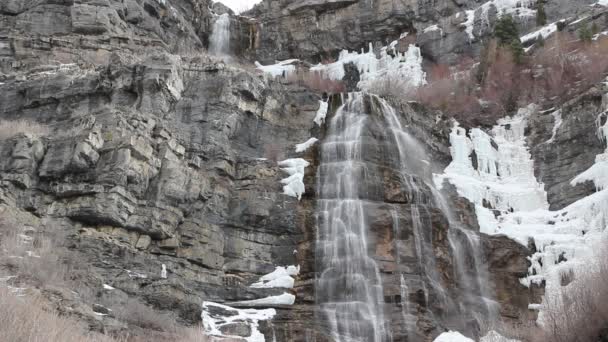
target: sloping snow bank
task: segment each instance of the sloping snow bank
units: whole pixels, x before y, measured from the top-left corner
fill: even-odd
[[[293,197],[298,198],[298,201],[305,192],[305,186],[303,180],[305,172],[305,168],[310,165],[306,160],[299,158],[289,159],[279,162],[279,166],[281,166],[283,171],[287,172],[290,176],[280,181],[283,184],[285,184],[283,188],[284,194]]]
[[[530,259],[529,275],[521,280],[523,285],[540,284],[545,281],[545,300],[557,301],[561,290],[561,278],[572,275],[576,278],[588,271],[586,266],[593,256],[593,246],[601,242],[606,235],[608,223],[608,192],[606,180],[608,176],[607,151],[597,157],[596,163],[588,170],[573,180],[572,185],[587,180],[595,181],[598,192],[582,199],[559,211],[549,211],[543,186],[534,177],[532,160],[525,143],[524,131],[527,119],[533,108],[526,108],[514,117],[501,120],[489,135],[476,128],[467,134],[464,129],[455,126],[450,136],[452,161],[442,175],[435,175],[435,182],[439,188],[445,180],[455,185],[460,196],[467,198],[474,204],[482,232],[489,234],[504,234],[525,245],[532,239],[537,251]],[[539,322],[543,322],[543,305],[532,305],[531,309],[540,309]],[[604,138],[608,137],[608,123],[598,130]],[[473,168],[472,151],[477,157],[477,168]],[[576,281],[568,286],[575,286]]]
[[[202,312],[201,316],[205,333],[210,336],[239,340],[242,340],[242,337],[238,336],[225,335],[221,330],[223,326],[229,326],[236,323],[240,323],[248,325],[251,330],[251,335],[244,338],[248,342],[265,342],[265,337],[258,329],[259,325],[259,321],[271,320],[276,314],[276,309],[266,309],[262,310],[248,309],[241,310],[224,305],[211,302],[203,302],[202,307]]]
[[[255,63],[256,67],[264,73],[269,75],[273,77],[286,76],[296,71],[296,63],[300,61],[297,59],[289,59],[291,60],[280,61],[275,64],[271,65],[265,66],[256,61]]]
[[[295,149],[297,154],[298,153],[304,152],[307,150],[311,147],[317,142],[318,142],[318,139],[313,137],[314,138],[311,138],[305,142],[301,144],[297,144]]]
[[[450,332],[445,332],[438,336],[434,341],[435,342],[473,342],[475,341],[471,339],[466,337],[458,332],[452,331],[448,331]]]
[[[284,294],[274,296],[270,296],[258,299],[245,301],[241,301],[233,303],[233,305],[246,306],[254,306],[265,307],[277,305],[293,305],[296,299],[295,295],[288,293],[282,293]]]
[[[251,285],[250,287],[255,288],[285,288],[292,289],[295,281],[293,277],[298,275],[300,270],[300,266],[289,266],[287,267],[276,267],[275,271],[261,277],[259,281]]]

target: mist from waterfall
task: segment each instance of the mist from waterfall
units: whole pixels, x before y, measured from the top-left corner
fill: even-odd
[[[317,241],[317,259],[322,273],[317,277],[316,295],[324,322],[328,324],[335,342],[388,342],[390,338],[383,312],[384,308],[383,288],[378,265],[370,255],[374,247],[369,240],[369,228],[367,220],[368,194],[371,189],[366,188],[366,184],[373,184],[378,179],[370,179],[372,172],[369,165],[362,160],[363,132],[369,116],[364,110],[364,95],[354,92],[346,101],[329,123],[328,135],[322,146],[321,165],[319,179],[318,221],[319,225]]]
[[[225,13],[217,17],[216,21],[214,22],[209,44],[209,51],[212,55],[219,56],[226,56],[230,55],[230,27],[231,23],[229,14]]]

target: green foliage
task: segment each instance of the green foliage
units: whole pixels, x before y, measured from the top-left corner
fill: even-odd
[[[537,3],[536,22],[537,26],[545,26],[547,23],[547,16],[545,11],[544,6],[543,0],[538,0]]]
[[[511,51],[513,55],[515,62],[519,64],[522,60],[524,54],[524,50],[520,38],[519,31],[515,22],[512,16],[508,15],[503,15],[497,22],[494,31],[494,36],[497,38],[499,46],[508,47]]]
[[[578,32],[579,38],[581,40],[584,42],[591,42],[592,40],[593,35],[591,31],[586,24],[585,26],[581,27]]]
[[[595,21],[592,25],[591,29],[591,33],[594,35],[598,34],[600,31],[600,30],[596,22]]]

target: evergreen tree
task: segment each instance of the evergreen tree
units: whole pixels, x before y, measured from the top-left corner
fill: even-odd
[[[503,15],[497,22],[494,31],[494,35],[497,39],[500,46],[506,47],[510,49],[513,55],[515,62],[519,64],[522,60],[524,54],[524,50],[522,44],[520,40],[519,33],[517,26],[513,18],[509,15]]]
[[[592,25],[591,29],[591,33],[594,35],[598,34],[600,31],[600,30],[596,22],[595,21]]]
[[[584,42],[591,42],[593,34],[592,34],[587,25],[585,25],[579,29],[579,38]]]
[[[547,23],[547,16],[544,8],[544,4],[543,0],[537,0],[537,4],[536,21],[537,26],[545,26]]]

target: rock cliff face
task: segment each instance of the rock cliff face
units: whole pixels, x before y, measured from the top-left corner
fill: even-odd
[[[121,303],[136,297],[157,309],[178,314],[181,324],[200,324],[202,301],[221,303],[240,308],[260,306],[247,301],[288,293],[296,297],[294,305],[274,304],[277,313],[272,320],[259,322],[259,329],[270,341],[332,341],[330,328],[319,318],[315,282],[321,270],[315,255],[318,230],[317,211],[324,174],[320,143],[301,153],[294,148],[314,136],[323,142],[328,132],[313,122],[323,96],[303,87],[267,79],[245,63],[226,63],[205,53],[215,15],[229,11],[206,0],[8,0],[0,3],[0,120],[23,120],[45,126],[46,134],[18,134],[0,140],[0,204],[4,212],[31,217],[22,225],[62,236],[61,246],[85,267],[73,273],[99,300],[110,297]],[[479,293],[472,293],[465,280],[485,272],[492,296],[500,305],[499,316],[516,327],[536,318],[527,304],[538,301],[541,290],[523,288],[518,279],[527,275],[529,249],[505,237],[480,236],[477,256],[465,231],[479,232],[472,205],[446,187],[444,195],[453,209],[455,221],[433,197],[437,196],[420,173],[400,174],[397,146],[386,130],[383,111],[376,97],[364,98],[371,124],[365,134],[365,160],[376,172],[374,182],[363,184],[370,192],[369,224],[374,242],[371,255],[380,268],[386,317],[392,329],[393,341],[427,341],[449,327],[478,333]],[[476,1],[398,1],[374,0],[300,1],[266,0],[245,17],[232,17],[231,47],[238,54],[263,61],[299,58],[318,63],[344,49],[358,50],[371,42],[384,45],[406,33],[416,33],[426,58],[453,61],[462,54],[474,54],[485,32]],[[593,91],[565,106],[555,138],[551,138],[554,117],[540,114],[531,121],[529,138],[539,177],[547,186],[551,205],[561,208],[593,190],[590,186],[567,188],[564,184],[591,164],[603,145],[586,128],[594,121],[601,101]],[[428,173],[442,170],[450,161],[448,138],[451,122],[412,103],[392,103],[399,119],[430,157]],[[92,302],[74,297],[67,290],[44,288],[64,310],[85,319],[94,329],[110,332],[127,328],[114,318],[96,315]],[[287,158],[303,158],[310,164],[302,178],[307,189],[301,200],[284,195],[282,180],[290,175],[277,163]],[[249,286],[279,266],[300,265],[294,289],[257,288]],[[248,321],[222,326],[221,334],[248,337],[253,333]],[[344,100],[337,94],[329,98],[329,121]],[[468,20],[466,9],[474,13],[472,39],[465,24]],[[403,314],[414,317],[414,328],[402,324]],[[450,223],[464,229],[459,235],[450,236]],[[422,241],[425,251],[416,255],[416,240]],[[84,308],[76,313],[67,310],[77,302]],[[407,280],[408,295],[403,294],[402,279]],[[473,270],[480,261],[487,270]],[[109,284],[114,290],[105,292],[102,284]],[[578,146],[593,147],[583,153]],[[464,244],[463,253],[453,243]],[[439,29],[424,29],[437,23]]]

